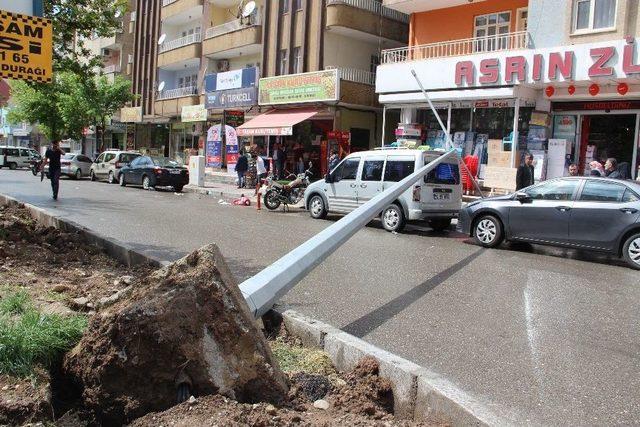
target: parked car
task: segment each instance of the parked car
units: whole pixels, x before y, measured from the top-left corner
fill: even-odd
[[[127,151],[109,150],[104,152],[99,155],[94,163],[91,167],[90,176],[92,181],[101,180],[106,180],[110,183],[118,183],[121,168],[141,155],[139,152]]]
[[[19,168],[30,167],[30,162],[34,157],[40,155],[34,150],[29,148],[13,146],[0,146],[0,168],[7,167],[12,170]],[[4,159],[5,149],[7,152],[7,164],[4,164]]]
[[[129,164],[120,169],[119,182],[121,186],[125,186],[129,184],[136,185],[140,185],[146,190],[157,187],[173,187],[176,192],[181,192],[183,188],[189,181],[189,173],[187,168],[175,161],[162,157],[139,156]]]
[[[61,175],[76,179],[81,179],[82,177],[89,176],[91,168],[93,163],[91,159],[81,154],[68,153],[61,156]],[[45,172],[48,176],[49,165],[45,165]]]
[[[354,210],[393,185],[440,156],[441,152],[401,149],[387,149],[354,153],[342,160],[325,178],[310,185],[305,193],[305,205],[313,219],[324,218],[329,212],[346,214]],[[402,231],[407,221],[417,220],[426,221],[433,229],[443,230],[449,227],[453,218],[457,218],[462,202],[462,190],[458,164],[455,158],[440,164],[419,183],[401,195],[396,201],[385,208],[381,214],[381,222],[387,231]]]
[[[551,180],[529,187],[511,195],[490,198],[471,203],[461,211],[459,225],[463,232],[473,237],[478,244],[487,247],[496,247],[503,241],[518,241],[606,252],[623,257],[629,266],[640,270],[640,184],[635,182],[593,177],[572,177]]]

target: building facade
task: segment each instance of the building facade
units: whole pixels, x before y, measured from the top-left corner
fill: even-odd
[[[227,116],[238,126],[273,110],[295,113],[295,109],[313,110],[314,115],[303,123],[292,123],[283,134],[277,134],[277,129],[241,132],[240,139],[269,148],[277,142],[304,147],[320,156],[319,145],[337,132],[343,137],[348,134],[353,149],[365,149],[374,145],[382,136],[382,111],[374,91],[376,67],[383,49],[404,46],[408,38],[408,15],[386,8],[376,0],[270,0],[241,1],[163,0],[161,4],[156,74],[156,89],[153,113],[156,120],[165,119],[170,123],[168,150],[172,157],[184,157],[196,150],[203,150],[206,129],[213,124],[223,122]],[[272,86],[286,86],[295,91],[295,86],[306,85],[307,97],[280,97],[277,103],[259,99],[259,89],[268,78]],[[201,108],[206,110],[207,122],[192,122],[193,117],[201,117]],[[332,97],[323,92],[323,84],[336,88]]]
[[[583,173],[589,173],[589,161],[612,157],[628,165],[628,172],[635,177],[638,166],[638,146],[640,119],[639,50],[637,42],[639,16],[637,2],[629,0],[459,0],[426,3],[418,0],[385,0],[386,6],[411,15],[409,47],[386,50],[378,67],[376,91],[386,111],[401,111],[401,123],[423,128],[426,134],[439,131],[435,116],[428,110],[426,101],[412,70],[427,90],[450,134],[477,144],[477,137],[504,141],[503,149],[513,153],[501,167],[516,167],[520,161],[518,150],[538,151],[554,170],[549,177],[558,176],[571,161],[579,164]]]

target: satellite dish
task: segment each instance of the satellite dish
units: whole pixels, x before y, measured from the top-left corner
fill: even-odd
[[[122,12],[119,8],[118,11],[117,9],[114,15],[115,18],[119,18],[121,16]]]
[[[159,83],[158,90],[160,92],[162,92],[165,87],[165,81],[163,81]]]
[[[158,45],[162,45],[166,39],[167,36],[166,33],[164,33],[159,37],[158,41]]]
[[[256,2],[252,0],[253,1],[250,1],[243,7],[242,12],[242,17],[245,18],[249,17],[255,10],[256,8]]]

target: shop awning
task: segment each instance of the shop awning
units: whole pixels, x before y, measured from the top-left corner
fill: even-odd
[[[501,88],[486,88],[466,89],[439,91],[435,91],[429,92],[429,96],[432,102],[476,100],[501,99],[520,97],[514,87],[505,87]],[[412,92],[408,93],[380,94],[379,99],[380,103],[385,104],[396,104],[423,103],[426,101],[422,92]]]
[[[288,136],[293,134],[293,126],[316,115],[320,112],[315,109],[293,109],[289,110],[272,110],[266,113],[260,115],[250,120],[237,128],[237,132],[238,136]]]

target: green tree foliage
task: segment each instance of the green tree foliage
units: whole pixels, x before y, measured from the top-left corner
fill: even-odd
[[[91,108],[91,112],[95,122],[100,124],[101,134],[101,143],[102,149],[106,149],[104,138],[106,123],[111,116],[128,102],[135,99],[131,92],[131,82],[117,75],[112,83],[108,81],[107,77],[103,76],[92,81],[90,92]]]
[[[54,140],[60,139],[66,132],[64,120],[59,110],[59,106],[61,90],[60,78],[54,78],[53,83],[33,85],[22,81],[11,81],[11,87],[12,97],[14,105],[9,112],[7,120],[11,123],[18,123],[23,122],[39,124],[43,132],[49,139]]]

